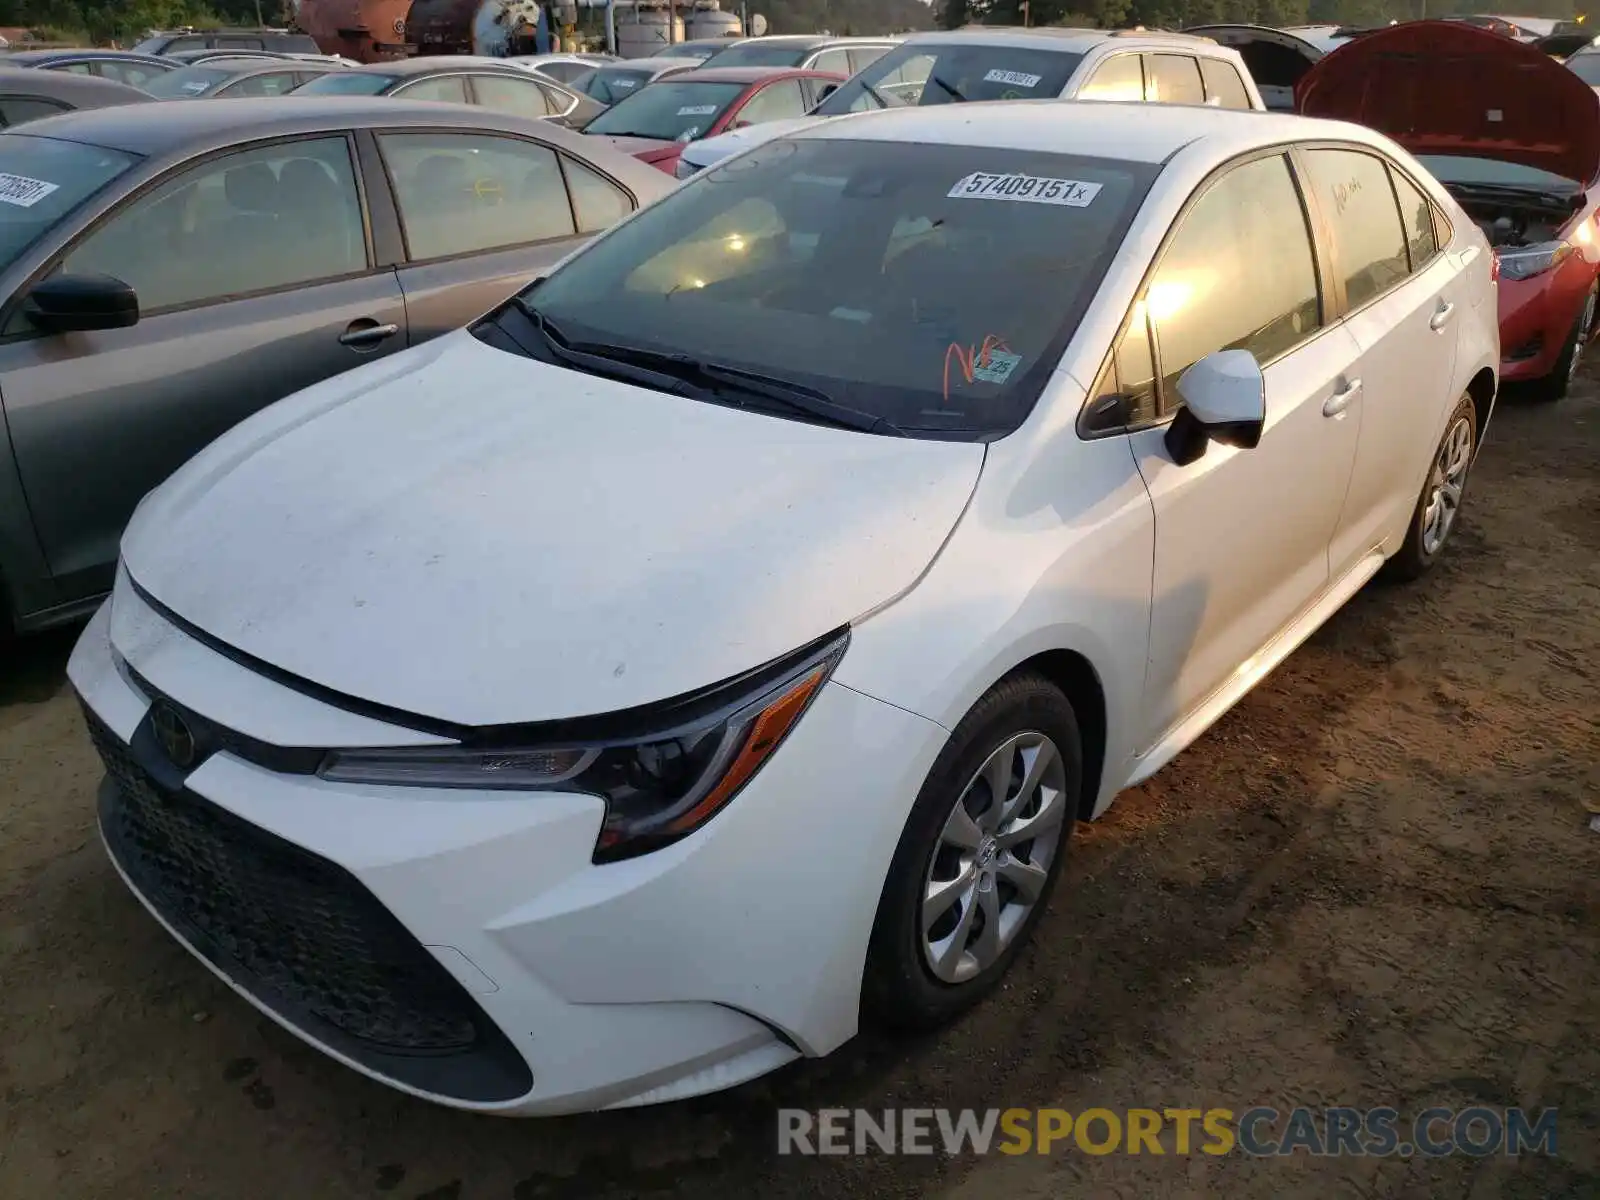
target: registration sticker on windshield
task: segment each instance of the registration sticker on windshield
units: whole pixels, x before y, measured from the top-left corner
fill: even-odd
[[[957,181],[947,194],[947,198],[964,198],[1039,203],[1082,208],[1090,205],[1101,189],[1102,184],[1047,177],[1036,177],[1023,174],[1003,174],[974,172]]]
[[[1039,75],[999,69],[994,69],[987,72],[984,78],[986,82],[1007,84],[1030,89],[1034,88],[1041,82],[1042,76]]]
[[[971,376],[973,380],[996,384],[1003,384],[1021,362],[1021,356],[991,348],[987,354],[976,359],[972,364]]]
[[[707,116],[715,114],[717,110],[715,105],[690,105],[681,107],[677,111],[677,116]]]
[[[28,177],[6,173],[0,173],[0,201],[13,206],[26,208],[32,206],[58,189],[59,185]]]

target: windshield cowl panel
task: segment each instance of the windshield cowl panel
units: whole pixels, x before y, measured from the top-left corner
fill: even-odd
[[[771,398],[821,399],[833,416],[866,428],[954,440],[986,440],[1014,431],[1033,409],[1160,167],[1103,159],[1017,150],[818,138],[776,141],[705,173],[572,258],[520,298],[574,345],[622,347],[759,379]]]

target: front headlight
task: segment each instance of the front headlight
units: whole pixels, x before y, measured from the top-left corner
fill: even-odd
[[[699,167],[680,156],[674,171],[674,175],[677,180],[686,180],[698,172]]]
[[[580,792],[600,796],[607,810],[593,856],[597,864],[629,858],[663,847],[694,832],[724,808],[772,755],[809,706],[840,660],[849,641],[846,630],[727,683],[661,705],[584,720],[493,732],[447,747],[341,750],[329,752],[317,774],[330,781],[444,788]]]
[[[1517,280],[1527,279],[1554,268],[1575,252],[1574,245],[1563,241],[1499,250],[1497,254],[1502,278]]]

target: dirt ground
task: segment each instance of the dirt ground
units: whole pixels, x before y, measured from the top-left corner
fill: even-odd
[[[1584,1198],[1600,1193],[1600,845],[1584,807],[1600,798],[1600,389],[1592,380],[1558,407],[1502,404],[1469,491],[1468,514],[1446,563],[1419,586],[1371,586],[1201,742],[1079,837],[1052,910],[1005,990],[954,1029],[919,1042],[863,1037],[828,1060],[803,1063],[733,1092],[678,1106],[556,1121],[514,1122],[463,1116],[396,1095],[322,1058],[253,1013],[167,938],[114,878],[92,828],[92,792],[99,773],[62,675],[70,634],[13,650],[0,680],[0,1194],[8,1197],[399,1197],[405,1200],[602,1200],[637,1196],[1041,1198],[1047,1197]],[[778,1158],[775,1107],[1224,1106],[1256,1105],[1555,1106],[1560,1109],[1557,1157],[1333,1160],[1120,1156]]]

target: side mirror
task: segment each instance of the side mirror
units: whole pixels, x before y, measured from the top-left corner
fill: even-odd
[[[834,82],[830,82],[822,85],[817,94],[819,103],[827,98],[837,91],[840,85]]]
[[[732,122],[730,128],[736,130],[746,128],[752,125],[751,121],[743,119],[739,119]]]
[[[96,274],[56,274],[41,281],[27,294],[23,311],[28,320],[39,329],[52,333],[105,330],[129,327],[137,324],[140,316],[138,298],[132,286],[112,276]]]
[[[1175,463],[1185,466],[1203,455],[1210,440],[1242,449],[1253,449],[1259,442],[1265,423],[1265,384],[1261,370],[1251,352],[1240,349],[1215,352],[1196,361],[1179,379],[1176,387],[1184,403],[1165,435],[1165,444]]]

